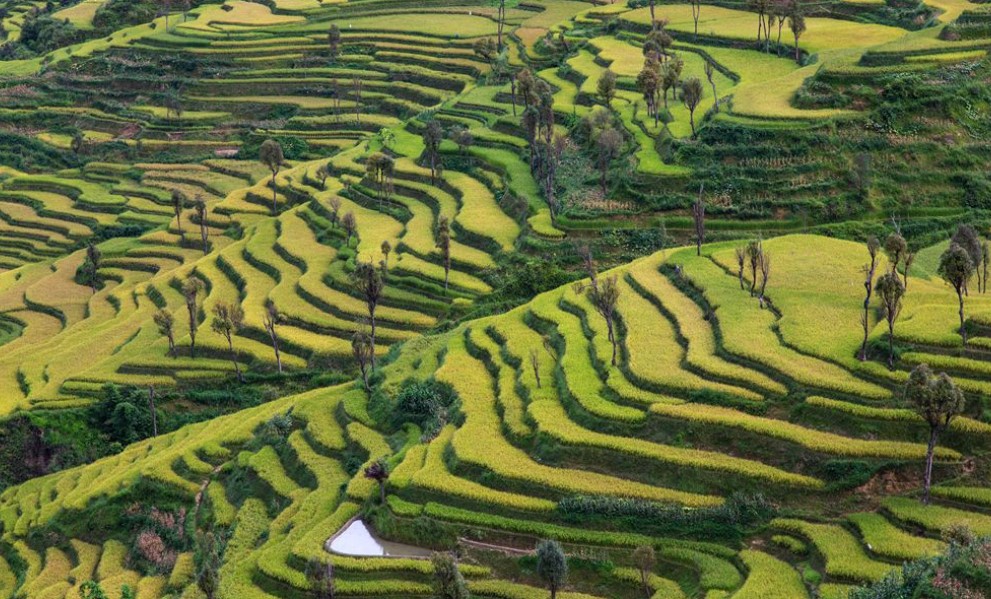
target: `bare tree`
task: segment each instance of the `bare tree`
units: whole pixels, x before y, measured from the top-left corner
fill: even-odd
[[[431,173],[431,184],[436,184],[436,179],[440,169],[440,145],[443,140],[443,129],[437,120],[432,119],[425,126],[422,136],[425,147],[424,151],[426,155]]]
[[[636,548],[633,553],[633,561],[639,571],[641,584],[646,599],[650,599],[653,593],[650,583],[650,578],[656,565],[656,555],[654,549],[651,545],[643,545]]]
[[[259,152],[259,159],[272,173],[271,179],[272,197],[272,212],[274,215],[277,211],[277,194],[276,177],[285,161],[283,150],[279,142],[272,139],[267,139],[262,145]]]
[[[441,215],[438,221],[437,230],[437,240],[436,247],[440,250],[445,272],[444,288],[446,295],[449,285],[449,276],[451,265],[451,242],[450,229],[448,217]]]
[[[758,279],[758,272],[762,251],[762,244],[759,238],[748,243],[746,252],[750,268],[751,280],[750,293],[751,297],[755,296]]]
[[[863,305],[863,312],[861,316],[861,322],[863,329],[863,339],[860,354],[860,361],[866,361],[867,357],[867,347],[870,328],[870,305],[874,287],[874,281],[878,260],[878,255],[880,248],[880,243],[876,237],[872,236],[867,240],[867,247],[870,258],[870,263],[861,268],[865,276],[864,284],[865,290],[865,299]]]
[[[691,4],[694,23],[694,38],[697,42],[698,36],[698,23],[700,18],[701,6],[701,0],[690,0]]]
[[[331,24],[331,25],[328,31],[328,48],[331,59],[336,61],[340,55],[341,51],[340,45],[341,43],[341,31],[337,24]]]
[[[498,52],[501,53],[504,48],[503,38],[506,16],[506,0],[499,0],[497,19]]]
[[[341,206],[341,201],[339,197],[334,197],[329,200],[330,216],[330,220],[333,227],[336,227],[339,221],[340,217],[339,215]]]
[[[355,111],[357,124],[360,125],[360,121],[362,104],[362,98],[363,80],[358,77],[354,77],[352,82],[355,96]]]
[[[533,370],[536,382],[537,387],[538,389],[542,388],[539,367],[539,352],[535,349],[531,349],[529,354],[531,366]]]
[[[353,356],[359,368],[366,391],[370,391],[369,374],[372,359],[374,352],[369,335],[363,331],[357,331],[352,338],[352,350]]]
[[[705,63],[704,69],[706,77],[712,88],[713,96],[713,111],[717,113],[719,112],[719,99],[714,78],[715,78],[715,70],[712,62],[707,60]]]
[[[284,318],[282,314],[278,310],[277,306],[273,300],[267,299],[265,305],[265,313],[263,319],[263,325],[271,340],[276,360],[279,374],[283,372],[283,366],[281,358],[280,343],[277,331],[277,326],[283,322]]]
[[[762,250],[760,254],[760,262],[759,266],[761,274],[761,282],[759,294],[759,302],[762,309],[767,301],[765,293],[768,282],[771,269],[771,259],[769,254],[766,250]]]
[[[207,210],[207,206],[202,195],[198,194],[196,197],[194,207],[199,221],[202,246],[204,254],[208,253],[209,248],[208,237]]]
[[[607,336],[612,348],[611,365],[617,366],[618,340],[615,329],[615,314],[620,293],[617,277],[613,275],[603,279],[599,278],[595,261],[589,248],[584,246],[581,251],[584,266],[590,281],[588,285],[576,284],[575,290],[578,294],[584,292],[589,301],[604,319],[607,325]]]
[[[703,197],[704,189],[704,182],[700,187],[699,193],[697,199],[692,206],[692,213],[694,224],[697,251],[697,255],[701,257],[701,248],[705,241],[705,206]]]
[[[223,335],[227,341],[229,349],[230,358],[234,366],[239,383],[243,384],[244,380],[233,344],[233,336],[237,334],[244,322],[244,310],[238,302],[227,303],[222,301],[214,305],[213,312],[214,317],[211,323],[212,330]]]
[[[735,248],[735,254],[738,270],[738,278],[741,290],[745,290],[744,279],[744,273],[747,254],[747,250],[746,246]]]
[[[380,272],[369,261],[368,263],[358,261],[352,276],[352,281],[356,290],[365,300],[369,316],[371,330],[370,334],[371,352],[372,350],[371,363],[372,371],[376,363],[375,351],[376,335],[376,310],[384,292],[385,282]]]

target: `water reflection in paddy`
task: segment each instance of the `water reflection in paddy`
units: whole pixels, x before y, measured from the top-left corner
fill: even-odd
[[[360,519],[356,519],[329,540],[327,547],[329,551],[340,555],[374,557],[427,557],[431,556],[431,551],[423,548],[388,541],[381,539]]]

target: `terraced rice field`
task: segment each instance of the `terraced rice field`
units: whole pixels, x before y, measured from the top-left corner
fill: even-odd
[[[894,341],[907,348],[892,371],[876,360],[860,361],[863,244],[799,233],[763,241],[775,262],[769,309],[747,292],[736,270],[737,241],[668,248],[598,275],[616,278],[615,323],[607,322],[581,285],[565,285],[502,310],[504,265],[515,252],[570,252],[568,227],[553,217],[529,149],[534,138],[515,88],[494,70],[527,67],[551,88],[549,141],[556,130],[607,107],[622,127],[632,176],[652,188],[694,176],[664,144],[693,137],[689,112],[676,92],[663,119],[649,118],[637,84],[648,9],[561,0],[509,3],[504,65],[474,46],[499,32],[496,3],[279,0],[269,3],[226,0],[116,31],[35,57],[0,62],[0,131],[35,142],[0,169],[0,417],[91,406],[111,385],[158,390],[233,385],[235,368],[263,378],[284,367],[260,405],[129,445],[110,457],[8,487],[0,495],[0,597],[81,598],[84,582],[96,580],[112,598],[127,584],[141,598],[203,598],[193,542],[155,567],[139,559],[131,530],[81,524],[112,509],[139,504],[154,488],[184,535],[206,523],[225,538],[216,596],[228,598],[308,597],[314,594],[313,564],[333,566],[337,597],[431,597],[435,567],[426,559],[342,556],[327,550],[329,538],[359,515],[380,525],[385,536],[419,535],[441,550],[460,543],[460,568],[474,597],[520,599],[546,596],[524,555],[542,538],[556,538],[579,565],[562,598],[834,598],[949,547],[944,537],[962,522],[979,534],[991,534],[991,494],[984,481],[991,429],[983,403],[991,394],[991,299],[975,292],[967,300],[967,317],[975,332],[966,348],[959,337],[955,294],[935,274],[941,247],[920,252]],[[659,4],[687,76],[705,82],[695,120],[746,123],[760,129],[856,116],[852,110],[798,108],[792,100],[807,78],[820,71],[864,78],[935,61],[975,59],[987,46],[943,42],[935,31],[963,14],[963,3],[941,0],[942,24],[919,32],[840,15],[811,17],[794,62],[789,45],[766,52],[755,46],[753,12],[704,4],[697,37],[689,4]],[[901,394],[912,366],[923,363],[948,372],[973,401],[940,440],[933,506],[917,503],[918,474],[926,457],[926,429]],[[458,399],[434,430],[379,419],[413,382],[440,386]],[[300,373],[352,373],[355,335],[375,329],[377,368],[370,383],[350,382],[282,396],[276,384]],[[768,498],[778,516],[746,529],[674,528],[664,518],[707,518],[755,493]],[[567,506],[592,499],[667,510],[639,522],[602,513],[578,522]],[[445,168],[431,174],[424,134],[434,124],[468,131],[473,143],[436,142]],[[352,279],[367,263],[387,281],[373,314]],[[231,302],[244,308],[243,322],[230,339],[210,325],[213,312]],[[102,2],[83,0],[53,13],[85,31]],[[3,23],[9,40],[16,40],[30,3],[7,1]],[[255,158],[270,137],[288,155],[275,173]],[[630,554],[643,545],[654,549],[658,563],[640,578]],[[100,251],[99,286],[82,279],[90,240]],[[603,107],[597,81],[608,68],[618,76],[615,98]],[[174,353],[153,317],[164,310],[175,318]],[[888,330],[872,309],[867,341],[882,345]],[[362,472],[382,461],[391,475],[381,490]],[[269,305],[277,305],[279,354],[272,347]],[[201,285],[190,313],[182,286],[191,280]],[[391,159],[388,176],[369,171],[384,155]],[[339,48],[327,43],[331,24],[340,29]]]

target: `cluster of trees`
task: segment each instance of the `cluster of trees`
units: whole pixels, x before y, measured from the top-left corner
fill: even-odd
[[[772,31],[776,26],[777,34],[776,44],[780,55],[782,31],[786,23],[794,36],[795,54],[795,60],[801,63],[801,55],[799,43],[800,38],[807,28],[803,8],[798,0],[749,0],[750,7],[758,14],[758,21],[757,42],[763,44],[766,52],[770,52],[770,43]]]
[[[735,255],[738,270],[737,274],[741,290],[746,290],[745,279],[745,271],[749,270],[750,276],[749,292],[751,297],[757,297],[762,308],[770,301],[765,294],[771,271],[771,257],[769,253],[764,247],[761,239],[757,238],[742,246],[736,248]]]
[[[887,323],[888,333],[888,366],[893,369],[896,357],[894,343],[895,327],[902,310],[909,281],[909,273],[915,257],[903,236],[896,230],[888,236],[882,245],[876,237],[869,238],[866,244],[870,261],[863,266],[865,295],[861,317],[863,337],[859,358],[863,361],[867,359],[869,334],[871,329],[871,301],[874,294],[878,298],[881,315]],[[963,344],[967,345],[967,332],[965,318],[965,298],[969,295],[971,281],[976,278],[976,292],[985,294],[991,257],[988,242],[982,239],[973,226],[961,223],[953,234],[949,246],[940,257],[937,272],[945,282],[952,286],[958,297],[959,331]],[[882,249],[887,258],[888,268],[878,276],[879,256]]]
[[[677,98],[677,89],[681,88],[681,100],[689,111],[693,137],[697,134],[694,116],[703,96],[703,86],[699,78],[691,77],[684,81],[680,80],[685,62],[671,50],[674,40],[665,28],[668,22],[653,20],[654,25],[643,43],[644,65],[636,80],[638,89],[642,93],[647,106],[648,115],[654,118],[656,127],[660,121],[660,103],[663,99],[664,111],[668,112],[668,96],[670,91],[673,98]],[[714,72],[712,66],[707,62],[706,74],[715,94]],[[606,80],[600,80],[600,94],[609,89],[609,80],[613,78],[605,75]]]

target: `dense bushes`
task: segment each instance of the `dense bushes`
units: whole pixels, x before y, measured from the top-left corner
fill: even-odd
[[[905,564],[900,572],[891,574],[883,580],[873,585],[854,590],[850,595],[850,599],[900,599],[908,597],[925,597],[931,599],[964,599],[986,597],[991,593],[991,565],[988,558],[991,553],[991,539],[986,538],[978,540],[965,538],[952,544],[946,554]]]
[[[600,525],[605,523],[658,536],[683,536],[727,540],[738,539],[748,530],[768,521],[775,516],[776,509],[762,494],[746,495],[737,493],[729,497],[724,504],[713,507],[704,507],[688,510],[676,505],[658,503],[644,500],[603,496],[574,496],[563,499],[557,504],[557,511],[565,522],[585,524],[593,523]]]

